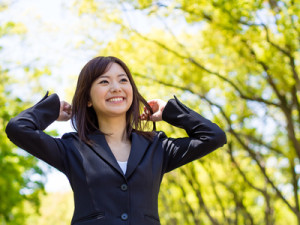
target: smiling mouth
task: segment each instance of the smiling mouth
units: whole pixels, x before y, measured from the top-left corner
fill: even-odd
[[[111,98],[106,101],[110,102],[120,102],[124,100],[126,98],[120,97],[114,97],[116,98]]]

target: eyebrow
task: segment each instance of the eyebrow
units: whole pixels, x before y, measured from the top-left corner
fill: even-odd
[[[98,78],[108,78],[110,77],[106,75],[102,75]],[[127,77],[127,74],[120,74],[116,76],[120,77],[125,76]]]

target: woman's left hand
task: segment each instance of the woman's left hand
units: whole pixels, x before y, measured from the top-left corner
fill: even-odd
[[[166,102],[160,99],[155,99],[148,101],[148,103],[152,109],[153,113],[151,116],[150,113],[146,108],[144,108],[144,112],[142,113],[141,118],[142,120],[146,120],[147,119],[154,122],[161,121],[162,119],[162,114],[166,104]]]

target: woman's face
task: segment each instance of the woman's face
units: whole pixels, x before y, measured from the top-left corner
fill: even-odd
[[[133,99],[133,92],[132,87],[127,75],[123,69],[120,65],[116,63],[112,63],[107,71],[96,79],[92,84],[90,92],[90,99],[88,102],[88,107],[93,107],[98,117],[99,118],[104,119],[108,117],[125,116],[132,103]]]

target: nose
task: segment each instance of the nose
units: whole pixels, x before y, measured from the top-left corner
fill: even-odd
[[[113,92],[117,92],[121,91],[120,84],[117,82],[112,82],[111,84],[110,91]]]

